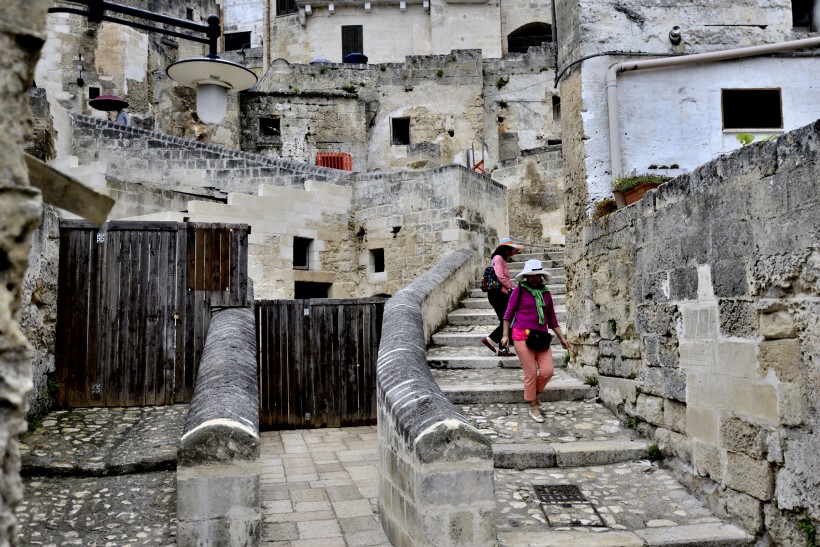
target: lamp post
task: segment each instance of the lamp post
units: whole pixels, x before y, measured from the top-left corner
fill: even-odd
[[[187,59],[174,63],[167,68],[167,73],[170,78],[180,84],[197,89],[197,114],[204,123],[216,124],[224,119],[227,103],[227,90],[240,91],[252,87],[257,81],[256,75],[250,70],[238,64],[219,58],[217,54],[217,40],[221,34],[220,19],[214,14],[208,17],[205,25],[186,20],[179,19],[103,0],[62,0],[71,3],[84,5],[86,9],[58,6],[48,8],[48,13],[66,13],[80,15],[92,22],[107,21],[147,31],[206,44],[210,47],[205,58]],[[146,21],[190,31],[194,34],[148,24],[141,21]],[[109,14],[108,12],[134,17],[135,21],[128,20]]]

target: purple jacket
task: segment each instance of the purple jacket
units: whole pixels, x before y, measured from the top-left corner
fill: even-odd
[[[550,293],[544,293],[545,308],[544,313],[545,324],[543,325],[538,323],[538,315],[534,296],[526,290],[517,285],[510,296],[509,303],[503,318],[505,320],[511,320],[515,315],[515,321],[512,326],[519,329],[541,330],[546,331],[547,327],[552,328],[559,328],[560,326],[557,320],[552,299]],[[519,302],[519,293],[520,295],[520,305]]]

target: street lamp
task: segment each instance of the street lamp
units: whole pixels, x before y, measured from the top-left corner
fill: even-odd
[[[208,16],[206,25],[198,24],[191,21],[179,19],[103,0],[65,0],[63,1],[85,5],[86,9],[57,6],[48,9],[48,13],[69,13],[83,16],[92,22],[107,21],[139,29],[202,43],[209,44],[209,52],[204,58],[186,59],[174,63],[167,68],[167,73],[170,78],[180,84],[197,89],[197,116],[205,123],[215,124],[222,121],[226,113],[227,91],[240,91],[252,87],[257,81],[257,76],[250,70],[238,64],[221,59],[217,56],[217,40],[221,34],[220,19],[215,15]],[[197,36],[166,28],[142,23],[140,19],[199,33],[205,36]],[[132,21],[109,15],[105,12],[111,12],[134,17],[138,21]]]

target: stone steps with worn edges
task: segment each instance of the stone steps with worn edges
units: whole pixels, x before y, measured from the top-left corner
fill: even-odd
[[[498,325],[499,321],[495,312],[492,308],[486,309],[459,308],[448,314],[448,323],[451,325]],[[562,324],[566,322],[566,310],[564,305],[554,305],[557,320]]]
[[[517,356],[501,357],[494,354],[480,342],[476,347],[429,346],[427,353],[427,362],[431,369],[481,369],[506,368],[520,370],[520,361]],[[552,346],[554,363],[556,368],[565,368],[564,358],[565,350],[559,346]]]
[[[466,298],[461,301],[461,306],[466,309],[484,309],[491,310],[493,309],[487,297],[487,293],[481,292],[481,296],[477,297],[470,297]],[[552,294],[553,302],[557,309],[560,306],[565,308],[566,302],[566,294]]]
[[[468,298],[488,298],[485,292],[481,291],[480,286],[480,281],[477,281],[475,287],[471,289],[468,294]],[[566,288],[564,284],[555,285],[551,284],[548,284],[550,291],[554,299],[555,295],[566,295]]]
[[[517,403],[523,401],[523,372],[519,369],[496,368],[498,369],[471,369],[467,370],[435,369],[431,371],[435,380],[449,400],[455,404],[466,404]],[[539,400],[543,402],[584,400],[597,397],[597,388],[586,384],[562,369],[557,369],[543,393],[539,394]]]
[[[482,338],[488,336],[493,329],[490,325],[447,325],[432,335],[433,344],[441,346],[466,347],[480,346]],[[552,336],[552,348],[561,348],[560,342],[556,336]]]

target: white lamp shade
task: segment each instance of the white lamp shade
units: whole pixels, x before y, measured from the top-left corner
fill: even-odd
[[[201,58],[178,61],[167,68],[167,73],[170,78],[183,85],[197,88],[197,114],[204,123],[220,123],[226,114],[227,96],[227,90],[238,91],[250,88],[257,83],[257,77],[253,72],[238,64],[216,58]]]
[[[201,84],[197,86],[197,104],[196,108],[198,116],[203,123],[214,124],[221,122],[224,118],[226,114],[227,104],[227,89],[222,86],[214,84]]]

